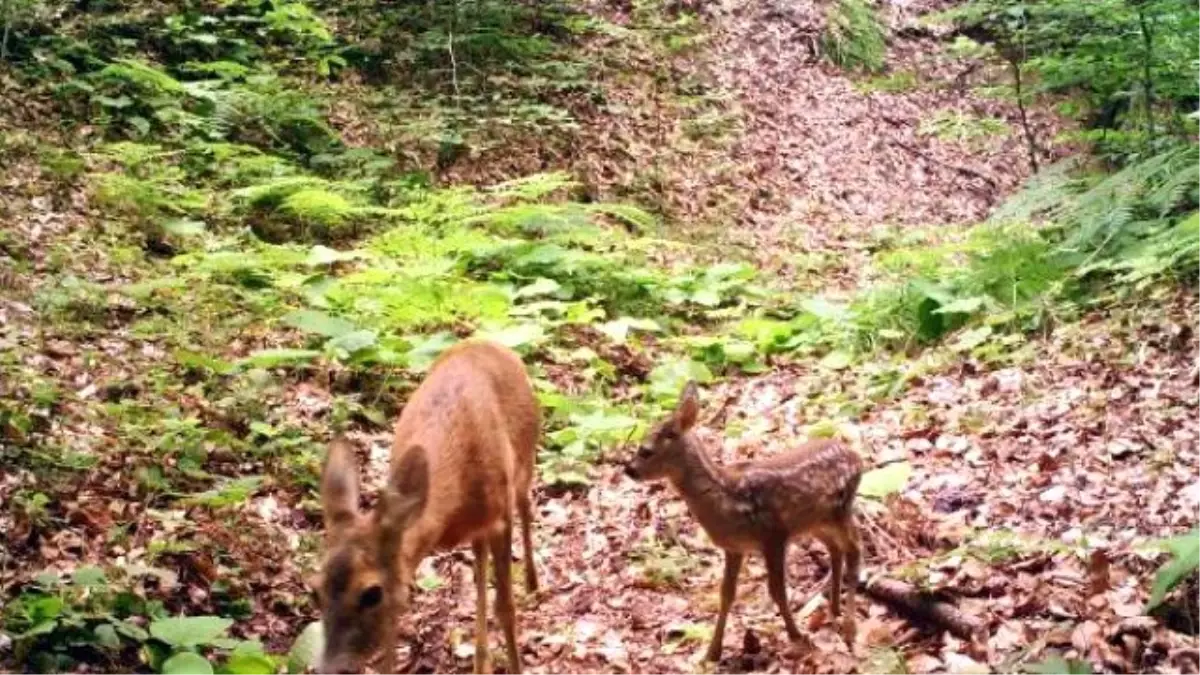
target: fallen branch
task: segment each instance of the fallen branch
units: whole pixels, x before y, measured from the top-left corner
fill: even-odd
[[[883,603],[911,619],[917,619],[931,623],[964,640],[972,641],[983,631],[983,626],[951,604],[939,600],[929,593],[922,591],[902,582],[884,578],[877,577],[860,584],[860,588],[871,598]]]
[[[974,178],[984,181],[991,189],[994,192],[997,188],[995,181],[991,178],[975,170],[962,166],[941,161],[933,157],[910,144],[894,139],[890,139],[891,143],[931,163],[947,168],[967,177]],[[987,196],[991,196],[990,192]]]

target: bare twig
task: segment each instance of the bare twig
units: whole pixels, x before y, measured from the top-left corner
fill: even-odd
[[[447,49],[451,65],[451,70],[452,84],[454,91],[456,104],[460,103],[461,93],[458,78],[458,65],[454,49],[454,29],[457,24],[459,16],[459,4],[456,0],[454,7],[453,20],[450,28],[448,32]]]
[[[912,145],[896,139],[891,139],[891,143],[907,151],[932,163],[954,171],[964,176],[979,179],[986,183],[989,188],[993,191],[997,190],[997,185],[993,179],[979,172],[969,168],[958,165],[940,161]],[[990,192],[987,196],[991,196]]]
[[[451,63],[451,67],[452,84],[455,94],[456,102],[461,96],[458,80],[458,66],[453,47],[454,37],[453,29],[451,29],[448,36],[447,49]]]

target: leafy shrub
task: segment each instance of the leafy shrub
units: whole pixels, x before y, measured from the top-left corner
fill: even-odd
[[[105,569],[81,566],[68,578],[44,572],[39,579],[5,607],[3,628],[13,636],[17,659],[42,673],[74,670],[76,661],[97,656],[112,659],[136,651],[157,673],[213,672],[213,665],[203,653],[217,651],[228,653],[223,664],[224,672],[257,673],[276,673],[275,658],[265,653],[260,643],[234,640],[225,635],[233,621],[213,616],[169,617],[159,601],[146,600],[137,580],[149,577],[157,587],[174,586],[174,574],[163,569],[132,567]]]

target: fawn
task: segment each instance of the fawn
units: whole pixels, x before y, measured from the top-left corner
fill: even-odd
[[[323,469],[321,495],[326,532],[326,554],[317,587],[326,641],[319,672],[346,672],[360,669],[377,650],[383,648],[382,672],[393,673],[397,619],[409,609],[411,588],[417,565],[434,551],[472,542],[476,591],[475,673],[491,669],[487,649],[487,560],[492,556],[496,583],[496,611],[507,641],[508,673],[521,672],[510,568],[514,506],[520,514],[525,562],[525,587],[530,593],[537,589],[531,534],[531,488],[540,424],[540,412],[520,358],[507,348],[490,342],[470,341],[454,346],[441,356],[405,406],[396,425],[388,476],[373,514],[359,512],[359,476],[349,444],[339,439],[332,444]]]
[[[830,596],[833,616],[839,616],[843,570],[847,578],[847,599],[843,635],[852,645],[855,631],[855,587],[858,579],[860,552],[852,506],[864,466],[857,453],[836,440],[811,441],[793,451],[767,459],[717,466],[692,432],[699,410],[696,386],[690,381],[684,388],[676,409],[647,434],[625,472],[637,481],[666,478],[687,503],[690,511],[717,546],[726,552],[718,618],[706,659],[719,662],[727,616],[735,597],[738,577],[745,555],[757,552],[765,557],[770,595],[780,611],[790,640],[800,635],[788,606],[785,579],[785,552],[790,539],[806,533],[817,537],[828,549],[831,560]]]

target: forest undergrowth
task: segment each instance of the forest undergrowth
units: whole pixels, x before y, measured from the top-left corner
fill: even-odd
[[[1197,672],[1198,377],[1195,7],[1105,0],[1107,11],[1060,2],[875,3],[853,0],[778,6],[462,1],[426,5],[233,0],[218,3],[0,2],[0,221],[0,665],[37,672],[299,672],[311,666],[320,631],[308,582],[321,554],[320,467],[329,438],[344,433],[358,446],[371,484],[381,480],[395,415],[438,353],[465,337],[490,337],[524,357],[544,411],[534,558],[547,590],[518,600],[526,664],[536,672]],[[893,577],[978,619],[981,631],[965,640],[877,601],[863,609],[857,644],[842,643],[816,590],[829,564],[816,546],[792,553],[787,572],[805,639],[789,644],[766,592],[761,562],[751,562],[721,664],[700,663],[716,609],[719,555],[667,489],[635,485],[619,469],[633,443],[692,379],[703,388],[702,434],[725,462],[770,455],[817,436],[841,436],[870,461],[900,460],[866,475],[859,493],[869,576]],[[422,565],[407,655],[421,673],[470,668],[473,600],[467,557],[450,551]],[[1063,36],[1087,20],[1118,36],[1102,44]],[[1099,63],[1093,55],[1124,49],[1128,59]]]

